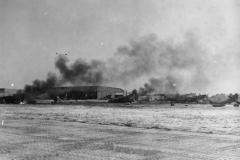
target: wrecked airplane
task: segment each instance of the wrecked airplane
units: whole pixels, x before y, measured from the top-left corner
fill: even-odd
[[[235,107],[239,107],[240,102],[238,100],[238,94],[237,93],[233,95],[232,94],[228,95],[228,99],[220,102],[212,101],[214,100],[209,100],[209,103],[214,107],[222,107],[228,104],[231,104]]]
[[[208,103],[208,96],[206,95],[200,95],[202,94],[197,95],[185,94],[186,95],[174,94],[162,94],[163,98],[164,97],[163,101],[168,101],[176,103],[198,103],[196,104],[201,103]]]

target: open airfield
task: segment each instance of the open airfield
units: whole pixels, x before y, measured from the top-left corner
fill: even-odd
[[[231,106],[219,107],[212,107],[211,105],[193,104],[175,104],[175,106],[170,106],[170,104],[146,103],[125,105],[126,104],[98,103],[81,103],[77,104],[47,104],[25,105],[0,105],[0,160],[29,160],[36,159],[40,160],[57,159],[114,159],[218,159],[240,159],[240,108]]]

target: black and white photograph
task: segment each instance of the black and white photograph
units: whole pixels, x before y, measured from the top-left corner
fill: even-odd
[[[240,4],[240,0],[0,0],[0,160],[240,160]]]

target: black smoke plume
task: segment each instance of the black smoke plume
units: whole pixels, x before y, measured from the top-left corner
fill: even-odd
[[[66,83],[70,83],[76,85],[97,85],[102,84],[103,80],[104,80],[103,73],[103,65],[104,63],[100,61],[94,60],[89,63],[81,59],[76,60],[72,65],[68,66],[67,67],[67,62],[69,62],[69,61],[66,56],[62,55],[59,55],[56,60],[55,63],[56,68],[60,71],[61,76],[59,80],[59,84],[61,85]]]
[[[56,75],[52,73],[48,73],[47,78],[44,82],[44,80],[39,80],[37,79],[33,81],[32,85],[25,85],[25,88],[24,89],[26,93],[33,93],[40,94],[45,93],[48,88],[48,87],[52,87],[56,85],[57,81],[57,77]]]

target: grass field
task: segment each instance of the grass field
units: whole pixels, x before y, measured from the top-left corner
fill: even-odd
[[[153,154],[158,159],[189,159],[200,159],[203,157],[210,159],[215,159],[217,155],[209,154],[209,147],[213,150],[217,149],[222,150],[221,156],[226,158],[228,153],[232,152],[232,159],[239,159],[239,155],[235,154],[239,151],[240,147],[240,124],[239,126],[240,118],[240,108],[231,106],[214,108],[209,105],[191,104],[177,104],[173,107],[168,104],[132,104],[128,105],[122,104],[100,103],[83,103],[79,104],[29,105],[0,105],[0,118],[1,122],[0,133],[1,133],[0,140],[1,144],[0,149],[0,159],[67,159],[148,159],[154,159]],[[199,145],[207,144],[211,145],[202,149]],[[194,147],[189,149],[189,143]],[[156,139],[162,140],[158,144]],[[103,148],[99,152],[99,146]],[[227,154],[222,154],[224,150]]]

